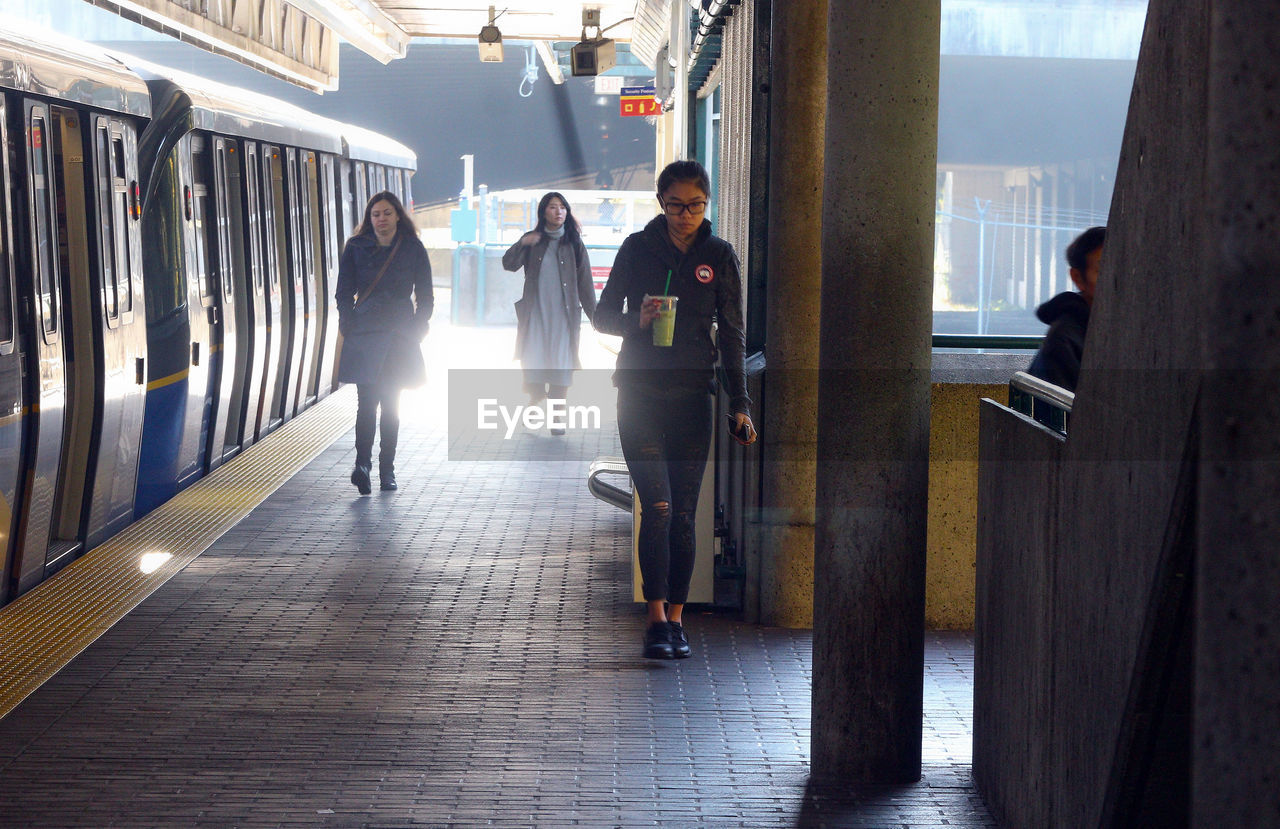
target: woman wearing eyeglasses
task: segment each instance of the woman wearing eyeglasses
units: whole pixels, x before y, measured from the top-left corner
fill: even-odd
[[[613,381],[618,390],[619,439],[641,506],[638,552],[648,616],[643,655],[655,659],[686,658],[692,653],[681,621],[695,559],[695,514],[713,426],[714,365],[718,356],[728,378],[731,433],[743,446],[756,441],[745,383],[742,289],[737,257],[729,243],[713,235],[704,215],[709,197],[709,176],[697,161],[676,161],[664,168],[658,179],[658,200],[664,212],[622,243],[592,320],[597,331],[623,337]]]

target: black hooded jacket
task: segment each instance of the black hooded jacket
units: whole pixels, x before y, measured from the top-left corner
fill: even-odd
[[[1036,316],[1050,327],[1028,370],[1034,376],[1073,392],[1077,385],[1090,313],[1090,305],[1078,292],[1060,293],[1037,308]]]
[[[745,348],[741,279],[737,257],[729,243],[711,234],[711,223],[703,221],[688,252],[682,253],[669,239],[666,217],[659,215],[639,232],[630,235],[619,247],[609,279],[601,293],[592,322],[597,331],[623,337],[614,378],[614,386],[647,385],[662,387],[699,385],[714,390],[714,366],[718,354],[727,377],[731,410],[749,414],[750,401],[746,391],[744,361]],[[678,297],[673,343],[670,347],[653,346],[651,328],[640,329],[640,308],[645,295],[662,295],[670,272],[670,286],[665,293]],[[711,330],[713,319],[718,327],[714,341]]]

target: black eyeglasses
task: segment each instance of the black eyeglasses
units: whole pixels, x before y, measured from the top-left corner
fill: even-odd
[[[662,206],[665,213],[670,216],[677,216],[685,212],[695,216],[703,214],[707,205],[707,201],[698,201],[690,203],[668,203],[664,202]]]

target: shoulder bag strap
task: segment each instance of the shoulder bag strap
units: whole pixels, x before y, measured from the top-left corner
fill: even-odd
[[[389,255],[371,283],[357,298],[352,308],[357,307],[366,300],[376,287],[385,273],[395,256],[403,238],[398,238]]]

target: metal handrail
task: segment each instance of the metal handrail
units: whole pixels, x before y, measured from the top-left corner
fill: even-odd
[[[1033,418],[1063,435],[1067,434],[1070,414],[1074,403],[1074,393],[1024,372],[1015,372],[1009,383],[1009,406],[1018,412]],[[1036,412],[1035,400],[1045,404],[1048,408]]]
[[[1049,383],[1026,372],[1019,371],[1014,373],[1010,380],[1010,386],[1035,398],[1048,403],[1070,414],[1073,406],[1075,394],[1059,386]]]
[[[587,486],[590,493],[597,498],[630,513],[633,508],[633,494],[631,490],[622,488],[604,481],[601,476],[606,475],[626,476],[630,484],[629,472],[624,459],[619,457],[601,456],[591,463],[588,473]]]

